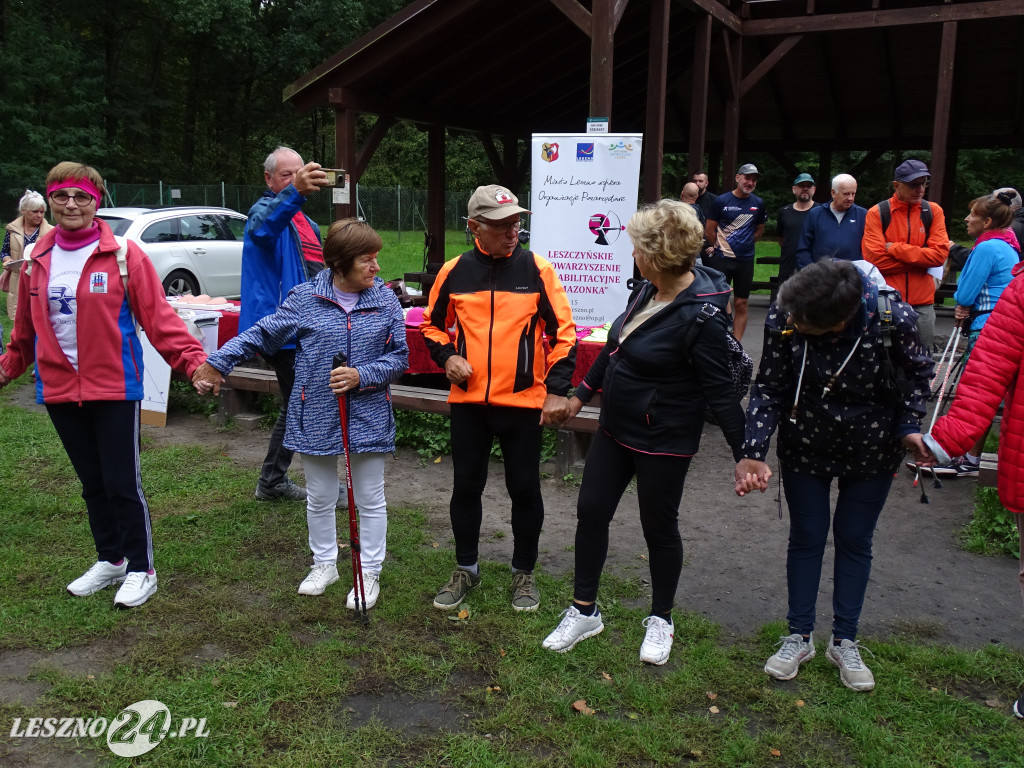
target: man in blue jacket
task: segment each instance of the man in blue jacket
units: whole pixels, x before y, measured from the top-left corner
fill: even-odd
[[[831,201],[811,209],[806,218],[797,251],[797,268],[801,269],[824,258],[854,261],[862,259],[861,243],[864,231],[866,210],[854,202],[858,184],[853,176],[843,173],[833,178],[831,185]]]
[[[239,332],[245,331],[262,318],[274,313],[293,287],[312,278],[324,268],[320,229],[301,209],[308,195],[328,185],[327,176],[318,163],[304,164],[297,152],[285,147],[277,147],[264,162],[264,175],[268,188],[250,210],[245,232],[243,251]],[[295,345],[290,343],[278,353],[265,359],[277,375],[282,403],[280,413],[272,433],[255,494],[257,499],[306,499],[306,491],[286,475],[294,453],[283,446],[288,403],[295,376]]]

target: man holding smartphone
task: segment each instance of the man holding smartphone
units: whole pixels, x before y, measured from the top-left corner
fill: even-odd
[[[301,210],[308,196],[329,184],[326,174],[316,162],[304,163],[300,155],[292,149],[279,146],[265,159],[264,175],[268,188],[250,209],[244,237],[239,332],[245,331],[262,318],[275,312],[293,287],[312,278],[325,267],[319,227]],[[291,342],[278,353],[266,359],[277,375],[282,403],[262,468],[255,494],[259,500],[283,499],[300,500],[306,499],[306,490],[287,476],[293,453],[283,446],[288,403],[294,380],[295,346]]]

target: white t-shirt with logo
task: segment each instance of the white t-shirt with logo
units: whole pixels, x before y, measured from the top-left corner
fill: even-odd
[[[72,365],[78,371],[77,308],[77,293],[85,263],[96,248],[96,241],[74,251],[66,251],[56,244],[52,249],[49,281],[47,291],[50,322],[61,348]],[[106,288],[107,272],[102,272],[96,277],[97,285],[92,285],[91,289],[97,292],[105,292]]]

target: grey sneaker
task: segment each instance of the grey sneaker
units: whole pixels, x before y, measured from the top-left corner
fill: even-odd
[[[307,497],[306,489],[289,479],[287,479],[269,488],[262,485],[258,484],[255,493],[256,500],[273,500],[277,499],[294,500],[305,500]]]
[[[1017,718],[1024,719],[1024,692],[1022,692],[1019,698],[1014,702],[1013,709],[1014,713]]]
[[[788,636],[780,636],[779,650],[769,658],[763,670],[772,677],[779,680],[789,680],[794,678],[798,673],[800,665],[805,661],[812,659],[816,654],[813,642],[813,633],[809,634],[809,638],[806,642],[800,633],[795,633]]]
[[[479,586],[481,579],[480,575],[475,576],[466,570],[457,567],[449,581],[436,595],[433,602],[434,607],[441,610],[449,610],[458,607],[471,590]]]
[[[553,632],[549,634],[542,644],[543,648],[562,653],[566,653],[582,640],[600,634],[604,628],[599,610],[592,616],[584,616],[574,605],[562,612],[562,619]]]
[[[860,647],[858,642],[843,639],[840,646],[834,645],[833,639],[830,635],[825,657],[839,668],[841,680],[846,687],[858,691],[869,691],[874,688],[875,684],[872,672],[864,663],[860,655]]]
[[[539,607],[540,595],[532,572],[519,571],[515,570],[513,574],[512,589],[512,606],[517,611],[535,611]]]

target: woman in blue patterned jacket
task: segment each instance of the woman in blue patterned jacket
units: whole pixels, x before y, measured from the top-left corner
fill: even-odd
[[[387,523],[384,484],[385,455],[394,451],[396,430],[388,386],[406,371],[408,356],[403,313],[396,296],[376,274],[381,270],[376,260],[383,241],[367,223],[348,218],[331,225],[324,243],[325,269],[311,281],[296,286],[273,315],[264,318],[211,355],[194,378],[216,384],[241,361],[255,356],[273,354],[292,338],[297,339],[296,375],[288,409],[284,446],[301,455],[307,487],[307,520],[313,565],[297,591],[303,595],[319,595],[339,578],[335,508],[339,494],[339,458],[343,453],[338,397],[343,394],[348,405],[350,455],[354,495],[360,518],[360,540],[367,607],[373,607],[379,595],[379,576],[384,558]],[[340,351],[347,357],[347,366],[334,369],[333,357]],[[347,608],[355,609],[354,591],[349,591]]]
[[[772,474],[766,463],[771,435],[779,428],[778,457],[790,518],[787,570],[789,634],[781,638],[780,648],[764,665],[767,675],[789,681],[816,652],[812,634],[826,541],[831,526],[834,540],[833,631],[824,651],[827,659],[839,668],[842,684],[859,692],[874,689],[874,675],[861,658],[856,636],[871,569],[873,532],[906,449],[918,459],[927,457],[920,428],[934,366],[917,333],[915,312],[887,287],[879,271],[865,261],[821,260],[797,272],[783,285],[766,318],[762,356],[748,405],[743,457],[736,467],[736,492],[742,495],[755,489],[764,491]],[[838,490],[833,513],[829,493],[835,478]]]

